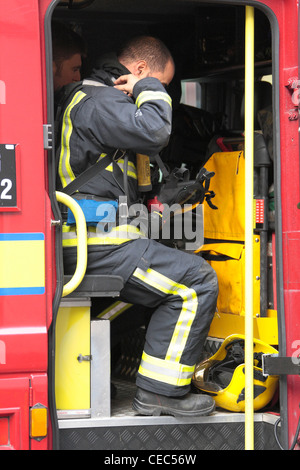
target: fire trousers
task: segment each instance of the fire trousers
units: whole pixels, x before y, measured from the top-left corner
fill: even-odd
[[[215,272],[200,256],[187,253],[167,247],[153,240],[139,239],[116,246],[89,246],[87,274],[107,274],[122,275],[125,283],[120,296],[121,300],[128,303],[146,306],[154,309],[147,330],[145,344],[136,381],[137,386],[152,392],[173,397],[185,395],[189,390],[194,369],[202,351],[216,307],[218,292],[218,284]],[[66,273],[72,273],[76,265],[76,249],[67,247],[64,251],[64,264]],[[139,310],[134,308],[135,314]]]

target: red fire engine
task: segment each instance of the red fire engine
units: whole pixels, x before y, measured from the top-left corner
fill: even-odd
[[[65,449],[147,450],[248,449],[299,449],[300,358],[300,290],[299,89],[299,6],[296,0],[225,1],[167,0],[129,2],[125,0],[0,0],[0,330],[0,449],[32,450]],[[164,155],[169,164],[183,164],[194,173],[202,155],[206,155],[213,139],[215,147],[205,165],[216,173],[215,188],[216,198],[230,187],[235,191],[238,185],[220,170],[215,156],[234,157],[244,162],[242,191],[237,197],[245,223],[244,244],[239,240],[238,250],[227,258],[237,263],[224,266],[210,258],[222,286],[224,271],[232,273],[231,279],[244,279],[241,304],[237,308],[226,286],[207,339],[208,354],[215,355],[228,335],[243,335],[248,349],[245,359],[244,410],[231,411],[220,405],[211,416],[194,419],[136,416],[128,405],[134,385],[132,378],[139,355],[133,350],[143,338],[143,331],[136,331],[132,339],[124,338],[116,367],[124,375],[110,369],[109,321],[89,318],[94,298],[108,300],[117,303],[122,280],[110,279],[95,290],[84,277],[85,263],[85,225],[76,204],[55,190],[54,92],[53,87],[51,23],[55,19],[75,27],[87,41],[88,59],[82,70],[83,75],[99,54],[114,47],[130,34],[150,33],[164,39],[180,65],[181,95],[180,108],[185,114],[175,129],[179,142],[184,142],[179,160],[170,152]],[[58,205],[62,202],[71,207],[75,214],[81,239],[78,248],[78,270],[73,279],[64,279],[62,259],[61,216]],[[264,355],[262,373],[264,378],[277,377],[278,386],[270,403],[258,410],[253,409],[253,338],[270,345],[273,352]],[[255,171],[255,152],[253,134],[257,131],[265,139],[271,158],[268,166],[268,191],[257,196],[253,207],[253,175]],[[257,109],[267,110],[265,124],[259,130],[253,122]],[[204,236],[208,239],[209,214],[204,206]],[[271,93],[264,91],[257,98],[256,91],[262,83],[268,83]],[[116,372],[116,398],[111,399],[110,390]],[[216,252],[206,240],[202,252]],[[229,216],[220,207],[218,213],[223,221]],[[240,215],[233,213],[229,224]],[[235,130],[242,130],[236,140]],[[125,310],[131,306],[118,303]],[[245,255],[245,264],[238,263]]]

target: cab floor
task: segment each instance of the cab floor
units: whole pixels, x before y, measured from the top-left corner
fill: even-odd
[[[111,401],[111,416],[114,417],[131,416],[135,416],[136,412],[132,408],[132,402],[136,392],[136,383],[118,379],[114,379],[112,382],[112,386],[113,394]]]
[[[121,379],[112,379],[112,387],[114,390],[114,395],[111,400],[111,417],[126,417],[137,416],[137,412],[132,409],[132,402],[134,398],[136,391],[136,386],[134,382]],[[215,421],[219,417],[223,419],[233,420],[238,417],[244,416],[244,413],[234,413],[220,408],[216,408],[216,410],[209,416],[213,416]],[[256,419],[259,419],[262,415],[269,416],[269,420],[273,421],[273,420],[278,418],[278,410],[275,406],[273,410],[264,410],[264,412],[258,412],[254,413]]]

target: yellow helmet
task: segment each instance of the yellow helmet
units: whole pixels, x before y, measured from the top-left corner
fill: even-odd
[[[196,366],[192,381],[195,386],[202,391],[209,394],[214,398],[216,405],[230,411],[245,412],[245,376],[244,371],[245,367],[244,350],[245,335],[234,335],[226,338],[217,352],[212,357],[201,362]],[[278,380],[278,376],[263,376],[262,369],[262,354],[275,354],[279,351],[260,340],[254,339],[254,345],[253,349],[254,353],[253,363],[254,371],[254,411],[259,410],[268,404],[273,397],[277,388]]]

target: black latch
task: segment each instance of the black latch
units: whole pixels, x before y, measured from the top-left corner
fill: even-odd
[[[300,358],[296,357],[281,357],[276,354],[272,355],[262,355],[262,367],[264,376],[273,375],[300,375]]]
[[[77,358],[78,362],[80,362],[80,363],[84,361],[90,362],[92,360],[92,356],[90,355],[85,355],[79,354],[79,356]]]

